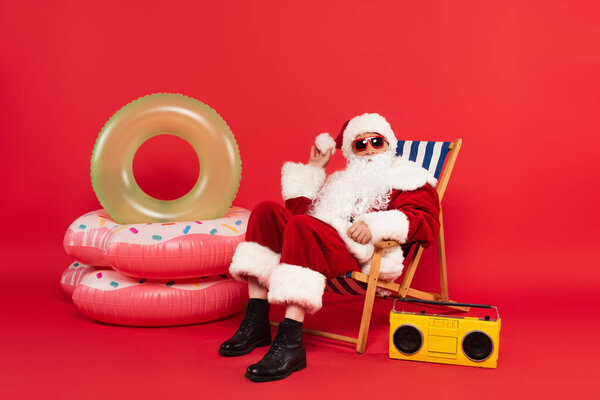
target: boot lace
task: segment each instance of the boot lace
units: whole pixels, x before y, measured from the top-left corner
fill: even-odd
[[[245,331],[250,328],[251,328],[256,325],[257,321],[257,315],[255,311],[249,311],[247,307],[246,313],[236,333]]]
[[[278,356],[282,353],[288,342],[288,339],[284,332],[280,331],[279,331],[274,339],[268,352],[269,353],[275,355],[273,356]]]

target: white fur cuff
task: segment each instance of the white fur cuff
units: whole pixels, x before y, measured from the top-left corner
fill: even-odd
[[[400,243],[404,243],[407,238],[409,230],[409,223],[408,219],[404,213],[398,210],[389,210],[385,211],[366,213],[358,217],[355,221],[361,221],[366,223],[373,237],[371,242],[376,242],[384,239],[397,241]]]
[[[242,242],[237,247],[232,259],[229,269],[230,274],[235,278],[239,280],[244,280],[249,276],[255,277],[263,287],[268,287],[272,270],[279,264],[280,259],[280,255],[266,247],[254,242]]]
[[[392,282],[396,280],[402,273],[403,269],[403,260],[404,262],[403,249],[399,246],[385,249],[384,248],[382,260],[381,260],[378,278],[381,280]],[[366,274],[370,273],[372,259],[361,265],[362,272]]]
[[[324,275],[310,269],[299,266],[287,264],[282,264],[274,269],[271,275],[268,297],[268,302],[276,304],[294,304],[302,307],[310,314],[314,313],[322,307],[322,297],[324,292],[326,279]]]
[[[282,168],[282,177],[281,181],[282,187],[282,195],[284,200],[303,196],[313,200],[325,181],[325,169],[309,165],[305,165],[300,163],[286,162]]]
[[[315,140],[315,144],[317,148],[321,153],[325,153],[330,149],[332,149],[332,154],[335,154],[336,148],[336,144],[335,140],[331,137],[329,133],[322,133],[317,136]]]

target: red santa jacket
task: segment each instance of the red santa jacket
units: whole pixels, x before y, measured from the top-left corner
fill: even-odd
[[[437,191],[431,185],[427,184],[413,191],[402,191],[394,189],[391,194],[388,209],[394,209],[402,211],[407,217],[409,223],[409,227],[405,244],[418,243],[426,248],[436,239],[440,227],[439,218],[440,209]],[[290,210],[296,214],[307,214],[313,204],[313,200],[303,197],[296,197],[285,201],[285,206]]]
[[[349,215],[340,214],[337,209],[315,215],[316,217],[333,226],[338,232],[349,250],[360,262],[364,272],[368,273],[374,248],[372,243],[381,240],[395,240],[403,244],[418,243],[427,248],[436,238],[439,230],[439,218],[440,208],[438,195],[436,190],[437,180],[427,171],[413,162],[398,157],[392,165],[389,176],[391,186],[393,190],[386,210],[372,211],[359,216],[354,220],[365,222],[371,231],[373,238],[371,242],[364,245],[353,241],[346,233],[353,221]],[[307,165],[288,162],[282,167],[282,193],[286,207],[296,214],[305,214],[309,212],[317,195],[325,180],[324,169]],[[401,274],[403,266],[403,253],[400,247],[384,249],[380,271],[380,278],[386,280],[394,280]]]

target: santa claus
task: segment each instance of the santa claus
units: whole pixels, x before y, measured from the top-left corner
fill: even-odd
[[[229,271],[234,277],[248,282],[250,300],[246,308],[246,314],[234,335],[220,346],[219,353],[225,356],[244,355],[258,347],[271,345],[270,349],[259,362],[248,367],[245,376],[254,381],[269,381],[282,379],[306,367],[306,357],[302,337],[302,323],[306,312],[313,313],[320,309],[326,280],[357,269],[367,273],[374,250],[373,243],[382,240],[394,240],[404,244],[417,242],[426,247],[435,239],[439,228],[439,200],[435,188],[437,181],[430,173],[413,162],[396,156],[397,139],[385,118],[378,114],[364,114],[353,118],[346,123],[335,141],[327,134],[318,135],[307,164],[287,162],[282,167],[282,193],[286,207],[274,202],[263,202],[255,207],[249,219],[245,242],[237,247]],[[384,250],[379,278],[391,282],[401,275],[403,264],[403,250],[399,246]],[[340,148],[348,161],[346,169],[333,173],[327,180],[324,169],[336,148]],[[277,334],[272,342],[269,320],[269,305],[286,304],[285,318],[279,325]]]

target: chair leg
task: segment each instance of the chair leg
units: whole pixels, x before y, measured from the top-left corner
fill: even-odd
[[[400,289],[398,294],[402,297],[405,298],[412,282],[417,267],[423,252],[423,247],[419,245],[415,252],[406,269],[403,280],[401,284]]]
[[[442,212],[440,209],[440,229],[437,240],[438,259],[439,265],[440,284],[441,290],[441,300],[447,302],[449,299],[447,273],[446,264],[445,243],[444,238],[443,223]]]
[[[383,248],[375,248],[375,251],[373,255],[368,281],[360,327],[356,350],[359,353],[364,353],[370,324],[377,284],[381,260]]]

